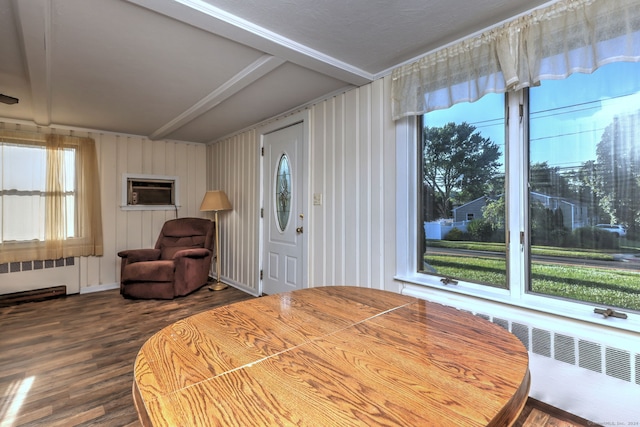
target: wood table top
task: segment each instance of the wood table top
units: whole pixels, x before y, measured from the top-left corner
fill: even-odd
[[[516,420],[526,401],[529,389],[528,354],[522,343],[505,329],[466,312],[391,292],[357,287],[334,286],[300,290],[253,299],[221,307],[180,320],[156,333],[142,347],[135,361],[133,395],[142,424],[146,426],[203,426],[214,425],[247,426],[295,425],[300,426],[509,426]]]

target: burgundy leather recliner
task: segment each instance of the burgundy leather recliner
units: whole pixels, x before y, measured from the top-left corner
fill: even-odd
[[[164,224],[156,243],[154,249],[136,249],[119,251],[118,255],[121,259],[121,279],[120,292],[124,297],[148,299],[172,299],[177,296],[184,296],[207,284],[215,242],[214,236],[215,222],[202,218],[180,218],[168,221]]]

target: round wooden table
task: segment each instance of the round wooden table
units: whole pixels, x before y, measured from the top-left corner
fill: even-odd
[[[179,321],[159,331],[143,345],[135,362],[133,394],[141,422],[146,426],[203,426],[214,425],[237,426],[376,426],[509,426],[516,420],[526,401],[530,382],[527,351],[518,339],[503,328],[465,312],[395,293],[365,288],[337,286],[307,289],[258,298],[220,307]]]

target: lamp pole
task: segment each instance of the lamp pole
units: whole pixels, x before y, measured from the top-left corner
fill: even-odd
[[[220,281],[220,259],[219,255],[220,251],[219,246],[219,226],[218,209],[215,212],[215,222],[216,256],[216,283],[208,288],[211,290],[216,291],[225,289],[228,286]]]
[[[215,291],[224,289],[228,286],[220,281],[221,274],[219,238],[219,211],[229,210],[233,209],[226,194],[223,190],[214,190],[212,191],[207,191],[200,206],[200,211],[212,211],[215,213],[214,230],[216,266],[216,283],[209,287],[209,290]]]

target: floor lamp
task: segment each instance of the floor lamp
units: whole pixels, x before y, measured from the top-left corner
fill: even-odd
[[[225,192],[221,190],[217,190],[213,191],[207,191],[203,199],[200,207],[200,211],[215,211],[215,224],[216,272],[216,283],[209,287],[210,290],[215,291],[224,289],[228,286],[220,281],[220,261],[219,238],[219,222],[218,214],[220,211],[231,210],[232,207]]]

